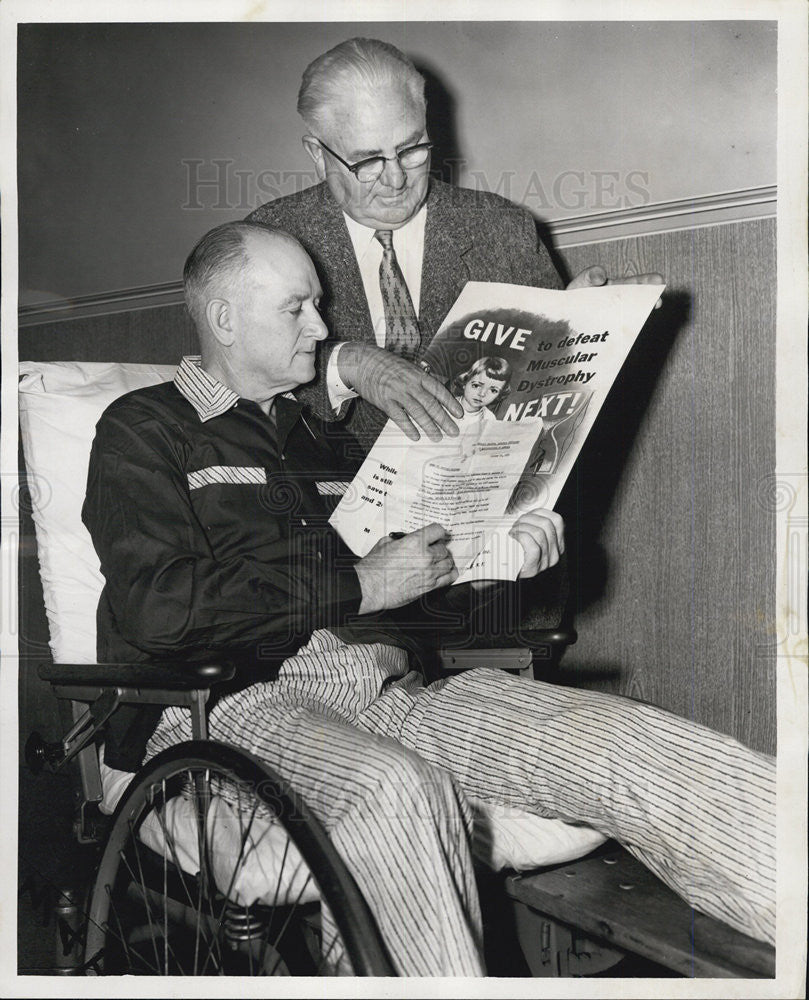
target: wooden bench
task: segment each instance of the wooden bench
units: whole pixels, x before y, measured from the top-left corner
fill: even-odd
[[[766,978],[775,976],[775,948],[741,933],[719,921],[696,912],[622,847],[611,841],[583,859],[536,872],[508,876],[505,889],[515,903],[516,923],[521,945],[533,974],[547,976],[576,974],[570,970],[580,967],[575,937],[583,935],[619,953],[637,954],[685,977],[719,977]]]

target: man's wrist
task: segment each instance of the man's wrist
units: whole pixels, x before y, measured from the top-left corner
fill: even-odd
[[[379,600],[382,590],[369,571],[367,566],[360,560],[353,566],[357,579],[361,596],[358,610],[358,614],[372,614],[383,609],[384,603]]]
[[[356,387],[363,346],[349,341],[338,344],[333,354],[336,354],[335,363],[336,374],[348,390],[356,394]]]
[[[346,348],[351,348],[352,344],[341,342],[334,345],[329,356],[326,369],[326,383],[330,406],[335,412],[339,413],[344,404],[358,395],[343,376],[339,363],[339,358]]]

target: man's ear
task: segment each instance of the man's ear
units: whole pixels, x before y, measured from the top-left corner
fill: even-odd
[[[324,152],[316,138],[310,135],[304,135],[301,140],[304,148],[313,161],[315,165],[316,172],[319,180],[324,180],[326,175],[325,161]]]
[[[209,329],[220,345],[227,347],[231,346],[235,339],[235,333],[230,303],[223,299],[212,299],[206,305],[206,317]]]

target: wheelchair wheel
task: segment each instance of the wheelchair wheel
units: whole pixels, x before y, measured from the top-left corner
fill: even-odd
[[[269,767],[244,752],[213,742],[189,741],[158,754],[137,776],[116,809],[90,898],[84,965],[88,974],[201,975],[395,975],[369,909],[321,825],[308,811],[303,801]]]

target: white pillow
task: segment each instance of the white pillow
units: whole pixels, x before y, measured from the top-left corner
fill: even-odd
[[[206,829],[214,880],[219,890],[239,906],[248,907],[257,902],[271,906],[307,903],[319,899],[318,887],[310,877],[310,870],[282,825],[260,814],[240,816],[222,796],[215,796],[206,810]],[[154,811],[149,812],[140,828],[139,839],[159,855],[170,858],[189,875],[199,873],[199,820],[196,803],[191,797],[177,796],[170,799],[159,818]]]
[[[497,871],[507,868],[522,871],[548,865],[565,863],[588,854],[607,840],[606,836],[586,824],[572,824],[559,819],[541,817],[516,808],[470,798],[474,822],[472,849],[474,857],[491,869]]]
[[[52,655],[56,663],[91,663],[96,661],[96,611],[103,582],[93,544],[80,518],[85,493],[89,455],[97,420],[113,400],[132,390],[171,379],[177,366],[78,362],[22,362],[20,368],[19,400],[22,444],[34,503],[33,515]]]
[[[308,869],[282,827],[259,814],[249,816],[250,839],[245,843],[244,822],[223,798],[216,797],[207,816],[215,879],[218,887],[241,906],[248,906],[257,901],[269,905],[282,905],[294,899],[305,902],[318,898],[317,886],[306,881]],[[472,800],[474,818],[473,855],[493,870],[512,869],[521,871],[575,860],[600,846],[608,838],[591,828],[528,814],[518,809]],[[169,815],[159,822],[151,812],[141,828],[140,838],[159,854],[176,855],[185,871],[192,874],[199,872],[197,818],[193,800],[180,797],[169,801]],[[174,846],[171,853],[166,850],[164,831],[167,827],[170,831]]]

